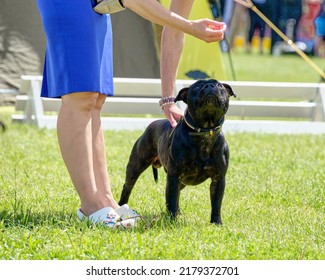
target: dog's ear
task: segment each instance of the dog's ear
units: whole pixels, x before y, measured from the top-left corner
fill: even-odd
[[[180,90],[174,101],[176,103],[178,101],[182,101],[187,104],[187,96],[189,88],[187,87],[188,88],[184,88]]]
[[[229,96],[234,96],[236,98],[237,97],[235,93],[233,91],[230,85],[223,83],[223,85],[226,89]]]

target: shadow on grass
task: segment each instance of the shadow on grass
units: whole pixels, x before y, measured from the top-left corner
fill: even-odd
[[[73,224],[75,219],[74,215],[70,213],[56,212],[50,212],[46,213],[46,212],[35,213],[28,209],[26,210],[22,210],[18,212],[13,212],[5,210],[0,212],[0,222],[6,227],[25,227],[31,229],[38,226],[58,226],[63,225],[67,226],[69,224]]]
[[[79,221],[75,213],[72,213],[60,211],[52,212],[54,211],[35,213],[29,209],[16,211],[17,212],[5,210],[0,212],[0,223],[6,228],[23,227],[31,230],[37,227],[43,226],[44,227],[57,227],[61,228],[74,227],[80,227],[80,229],[87,228],[105,228],[105,226],[92,224],[88,221]],[[143,215],[137,223],[137,226],[132,230],[141,233],[150,230],[163,230],[174,229],[180,226],[184,226],[187,223],[179,217],[178,219],[173,218],[166,212],[162,212],[157,215],[152,214],[150,215]]]

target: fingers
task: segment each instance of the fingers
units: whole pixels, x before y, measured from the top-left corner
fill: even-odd
[[[167,119],[170,123],[172,127],[175,127],[177,123],[172,114],[170,114],[169,110],[165,109],[164,108],[164,113]]]
[[[176,127],[177,123],[175,119],[173,118],[169,118],[171,119],[168,119],[172,127]]]
[[[200,20],[194,21],[194,25],[196,25],[199,31],[199,33],[197,37],[209,43],[209,42],[213,42],[220,41],[224,39],[224,35],[226,31],[226,24],[222,22],[215,21],[207,19],[204,19]]]
[[[207,27],[208,27],[207,30],[209,33],[207,42],[219,41],[224,39],[224,35],[226,31],[226,24],[219,22],[212,22],[214,23],[209,23]]]
[[[183,113],[176,105],[172,105],[170,106],[165,106],[163,111],[166,117],[170,123],[172,127],[175,127],[177,124],[177,120],[178,120],[183,117]]]

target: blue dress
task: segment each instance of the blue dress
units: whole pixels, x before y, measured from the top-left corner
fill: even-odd
[[[95,4],[95,0],[37,0],[38,6],[42,19],[47,41],[41,97],[60,97],[63,95],[76,92],[99,92],[106,95],[113,95],[113,69],[112,46],[112,32],[110,16],[97,14],[92,8]]]

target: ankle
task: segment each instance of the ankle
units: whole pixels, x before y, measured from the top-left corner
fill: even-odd
[[[114,210],[118,208],[119,206],[116,201],[112,198],[106,196],[102,196],[102,198],[98,200],[82,202],[81,205],[80,209],[82,213],[86,216],[88,216],[98,211],[99,210],[104,208],[107,207],[113,208]]]
[[[115,199],[114,198],[111,194],[106,194],[104,197],[104,203],[105,203],[114,209],[117,209],[119,206]]]

